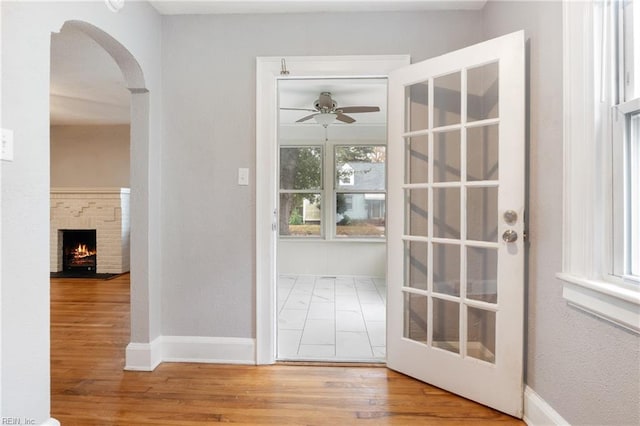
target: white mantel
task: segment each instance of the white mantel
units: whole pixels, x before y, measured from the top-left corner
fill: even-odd
[[[62,271],[62,230],[96,230],[97,256],[97,273],[122,273],[130,270],[130,217],[129,212],[130,188],[51,188],[50,195],[50,272],[57,272]]]

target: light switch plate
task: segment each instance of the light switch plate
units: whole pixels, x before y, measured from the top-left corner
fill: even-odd
[[[0,160],[13,161],[13,131],[8,129],[1,129],[0,157]]]
[[[238,171],[238,185],[248,186],[249,182],[249,169],[247,168],[239,168]]]

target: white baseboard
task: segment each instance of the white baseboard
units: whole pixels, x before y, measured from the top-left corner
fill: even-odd
[[[183,336],[160,336],[150,343],[130,343],[126,350],[126,363],[125,370],[138,371],[152,371],[162,362],[190,362],[211,363],[244,364],[255,365],[255,339],[247,338],[217,337]]]
[[[57,419],[53,418],[49,418],[47,421],[43,422],[40,426],[61,426],[61,424]]]
[[[243,364],[255,365],[255,339],[247,338],[217,337],[179,336],[162,336],[162,360],[165,362],[191,362],[214,363]]]
[[[532,389],[526,385],[524,395],[524,415],[523,419],[528,426],[549,426],[553,425],[558,426],[569,426],[570,424],[565,420],[545,401]]]
[[[155,338],[151,343],[136,343],[132,342],[127,345],[126,352],[126,360],[124,369],[131,371],[153,371],[162,361],[162,351],[161,342],[162,336]]]

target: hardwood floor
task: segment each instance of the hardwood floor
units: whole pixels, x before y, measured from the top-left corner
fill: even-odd
[[[457,425],[476,424],[525,425],[521,421],[381,367],[296,365],[248,366],[204,364],[163,363],[153,372],[131,372],[123,370],[125,348],[129,340],[129,274],[111,280],[51,279],[51,339],[52,415],[64,425],[201,425],[222,422],[250,425],[270,424],[323,425]]]

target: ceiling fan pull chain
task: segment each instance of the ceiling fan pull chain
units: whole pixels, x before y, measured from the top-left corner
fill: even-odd
[[[281,70],[280,74],[283,75],[289,75],[289,71],[287,69],[286,65],[286,61],[283,57],[281,60]]]
[[[325,131],[325,142],[328,142],[328,126],[323,126]]]

